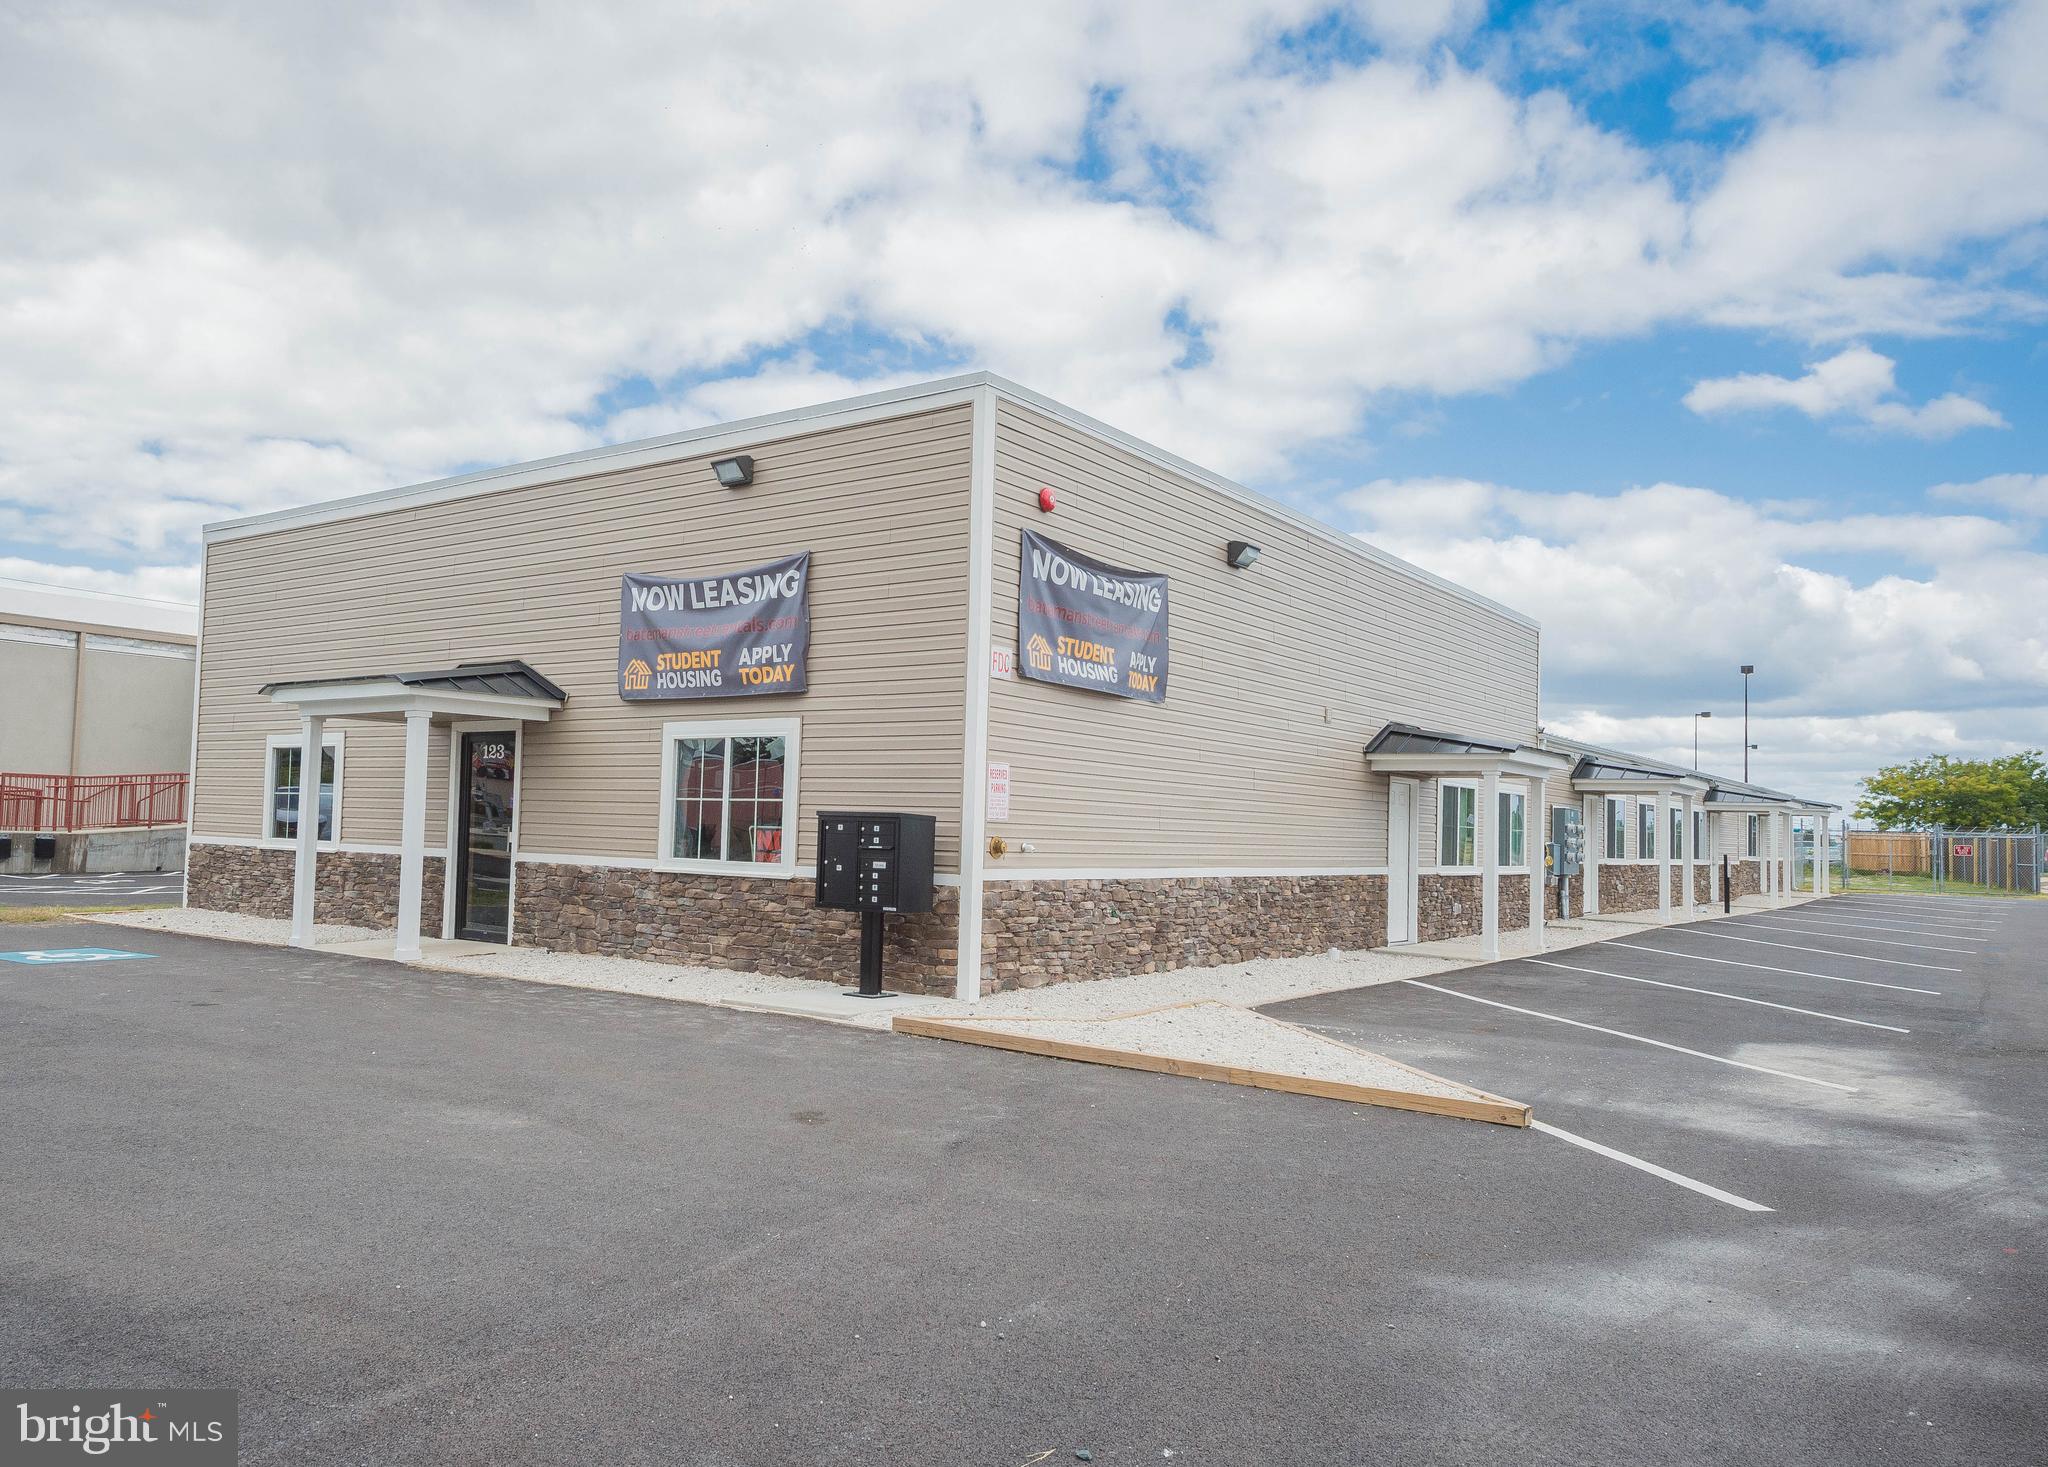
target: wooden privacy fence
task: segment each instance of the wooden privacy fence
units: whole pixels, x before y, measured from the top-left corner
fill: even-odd
[[[1931,875],[1933,835],[1926,832],[1874,832],[1852,831],[1847,834],[1847,865],[1852,872]]]
[[[0,833],[40,834],[139,827],[177,826],[185,822],[189,776],[183,773],[92,775],[77,776],[0,773]]]

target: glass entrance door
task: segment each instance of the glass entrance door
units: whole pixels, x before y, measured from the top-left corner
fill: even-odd
[[[510,730],[462,734],[459,755],[463,779],[463,811],[459,826],[455,924],[457,938],[505,944],[509,939],[515,775],[516,732]]]

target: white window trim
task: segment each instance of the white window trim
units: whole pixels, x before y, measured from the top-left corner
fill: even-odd
[[[1761,820],[1759,814],[1749,813],[1746,824],[1745,841],[1746,852],[1745,859],[1758,859],[1761,855]]]
[[[792,879],[798,874],[796,857],[801,831],[798,800],[801,751],[801,717],[686,720],[663,723],[661,735],[660,813],[655,869],[710,873],[773,879]],[[778,863],[760,863],[673,857],[676,783],[674,748],[678,741],[691,738],[733,738],[737,737],[782,737],[786,742],[783,791],[784,835],[782,858]]]
[[[1437,843],[1435,874],[1448,875],[1465,875],[1482,874],[1483,868],[1478,862],[1480,855],[1478,814],[1480,798],[1479,782],[1471,779],[1438,778]],[[1474,864],[1458,864],[1446,863],[1442,860],[1444,843],[1443,794],[1445,789],[1464,789],[1472,792],[1474,813]]]
[[[1670,825],[1674,828],[1664,833],[1665,839],[1671,842],[1670,857],[1676,863],[1683,863],[1686,858],[1686,849],[1691,840],[1686,830],[1684,807],[1682,803],[1672,802],[1667,807],[1671,813]]]
[[[1657,863],[1662,860],[1656,853],[1655,841],[1651,843],[1650,849],[1645,851],[1643,838],[1645,827],[1643,811],[1651,812],[1647,824],[1648,830],[1658,840],[1664,839],[1663,833],[1658,830],[1658,821],[1655,811],[1659,802],[1653,798],[1638,798],[1637,803],[1636,838],[1637,850],[1636,860],[1648,863]]]
[[[1606,821],[1602,834],[1602,864],[1624,862],[1628,860],[1629,831],[1628,826],[1628,800],[1620,796],[1604,796],[1603,811]],[[1619,852],[1609,850],[1616,812],[1621,814],[1622,826]]]
[[[1523,849],[1519,859],[1511,851],[1502,854],[1498,864],[1502,871],[1524,872],[1528,866],[1528,844],[1527,839],[1528,811],[1530,802],[1527,790],[1502,787],[1498,793],[1498,804],[1517,800],[1522,804]],[[1498,828],[1495,833],[1496,848],[1513,827],[1498,808],[1494,814]]]
[[[303,746],[302,734],[294,733],[268,735],[266,740],[261,795],[262,800],[259,844],[261,848],[291,850],[297,847],[296,837],[278,837],[271,834],[275,795],[274,774],[276,751],[281,748],[299,749]],[[333,853],[342,843],[343,827],[345,731],[322,729],[322,747],[334,749],[334,804],[330,838],[316,842],[317,851]],[[317,781],[316,777],[316,817],[317,821]]]

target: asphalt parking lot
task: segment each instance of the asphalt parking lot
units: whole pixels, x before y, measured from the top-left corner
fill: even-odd
[[[88,907],[119,905],[177,905],[182,898],[182,871],[163,873],[139,873],[0,875],[0,906],[15,907],[65,906]]]
[[[671,1003],[85,925],[34,929],[37,948],[118,947],[150,956],[52,967],[0,962],[1,1380],[239,1387],[245,1462],[1065,1462],[1365,1463],[2018,1462],[2036,1460],[2044,1416],[2042,1240],[2046,904],[1912,914],[1847,900],[1666,932],[1431,980],[1299,1001],[1276,1012],[1535,1104],[1537,1118],[1609,1150],[1524,1131]]]

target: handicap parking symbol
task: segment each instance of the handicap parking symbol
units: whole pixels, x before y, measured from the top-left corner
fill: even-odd
[[[71,948],[0,952],[0,961],[39,965],[74,963],[90,963],[121,960],[151,958],[153,954],[98,948]]]

